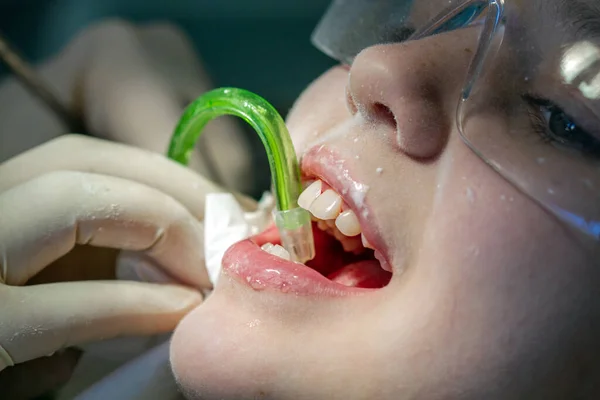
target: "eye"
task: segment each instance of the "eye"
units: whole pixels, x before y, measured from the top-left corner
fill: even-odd
[[[436,30],[435,34],[452,31],[467,26],[475,20],[482,12],[487,6],[487,2],[482,2],[480,1],[468,7],[458,14],[452,18],[439,28]]]
[[[600,157],[600,141],[580,127],[573,118],[569,116],[559,107],[548,100],[530,97],[527,99],[537,110],[537,117],[534,115],[534,127],[544,139],[561,146],[573,149],[589,155]]]

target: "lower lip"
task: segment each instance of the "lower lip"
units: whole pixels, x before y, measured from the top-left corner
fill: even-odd
[[[374,289],[355,288],[342,285],[332,281],[305,265],[287,261],[264,251],[252,240],[248,239],[234,245],[225,254],[223,260],[223,272],[244,284],[257,291],[262,291],[266,290],[297,295],[336,297],[369,293]]]

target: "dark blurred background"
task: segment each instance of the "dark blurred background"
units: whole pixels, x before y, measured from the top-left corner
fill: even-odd
[[[316,50],[310,43],[310,34],[329,4],[328,0],[100,0],[0,0],[0,31],[29,61],[36,63],[54,54],[79,31],[91,23],[111,17],[119,17],[135,22],[168,21],[176,24],[188,34],[201,57],[216,86],[232,86],[241,87],[258,93],[267,99],[285,116],[297,96],[308,83],[333,64],[331,60]],[[256,135],[250,134],[256,146],[256,161],[259,174],[266,168],[263,151],[260,144],[254,140]],[[258,194],[268,186],[269,178],[268,174],[260,179],[253,194]],[[0,79],[8,73],[5,67],[0,66]]]

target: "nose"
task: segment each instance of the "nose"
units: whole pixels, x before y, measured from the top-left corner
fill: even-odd
[[[442,151],[448,139],[450,132],[456,125],[455,117],[457,104],[476,42],[474,34],[465,32],[451,32],[419,40],[395,44],[370,47],[359,54],[352,65],[347,89],[349,108],[352,112],[361,114],[364,118],[377,124],[387,124],[394,128],[395,137],[392,143],[401,151],[415,159],[435,159]]]

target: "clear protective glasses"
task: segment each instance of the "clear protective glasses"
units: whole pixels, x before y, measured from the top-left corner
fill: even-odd
[[[335,0],[312,35],[313,43],[322,51],[341,62],[350,64],[358,53],[372,45],[412,41],[470,28],[479,39],[477,47],[465,52],[465,44],[457,40],[456,49],[472,57],[469,67],[465,72],[463,90],[457,98],[457,127],[465,143],[485,162],[522,192],[563,221],[585,233],[596,240],[600,240],[600,10],[595,0]]]

